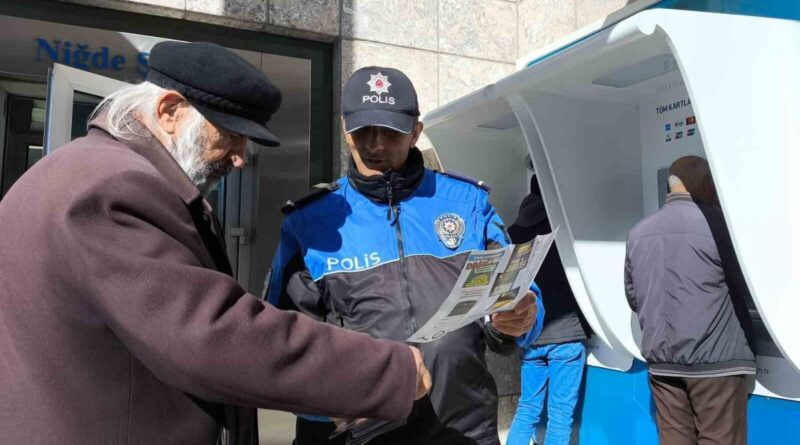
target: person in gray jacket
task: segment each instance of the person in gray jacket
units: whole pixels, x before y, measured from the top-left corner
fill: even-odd
[[[642,353],[648,364],[651,390],[655,404],[660,442],[671,445],[707,443],[745,444],[747,392],[745,375],[755,373],[755,359],[736,309],[735,299],[741,296],[731,294],[733,277],[729,276],[733,260],[722,257],[709,224],[708,215],[722,214],[717,208],[692,198],[713,194],[713,183],[707,161],[695,155],[676,160],[670,168],[669,193],[663,208],[639,222],[628,235],[624,277],[626,295],[631,308],[637,315],[642,331]]]

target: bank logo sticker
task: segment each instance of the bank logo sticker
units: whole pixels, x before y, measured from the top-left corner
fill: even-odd
[[[682,127],[683,125],[683,121],[678,121],[674,123],[674,127],[679,128],[677,127]]]
[[[672,140],[672,138],[670,134],[668,133],[666,136],[666,137],[665,141],[667,142],[671,142]]]
[[[684,132],[680,131],[675,134],[675,139],[681,139],[683,137],[683,133]]]
[[[435,231],[441,242],[449,249],[455,249],[461,244],[465,230],[465,224],[463,219],[458,214],[452,213],[446,213],[441,215],[435,220],[434,225]]]
[[[665,131],[671,131],[671,124],[666,124],[665,127]]]
[[[374,92],[378,94],[387,93],[389,92],[389,86],[393,85],[389,81],[388,76],[383,75],[379,72],[376,74],[370,74],[370,79],[367,83],[370,88],[370,92]]]
[[[692,136],[695,134],[695,129],[693,128],[687,130],[687,137]]]
[[[686,118],[686,125],[692,125],[696,124],[696,120],[695,116],[690,116]]]

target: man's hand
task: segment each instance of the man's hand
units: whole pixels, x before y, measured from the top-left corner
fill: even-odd
[[[415,400],[418,400],[426,395],[429,391],[432,385],[432,378],[424,363],[421,351],[415,347],[409,346],[414,357],[417,373],[417,389],[415,397]]]
[[[533,292],[529,292],[517,305],[513,311],[502,312],[493,314],[491,317],[492,326],[498,331],[506,335],[517,337],[521,336],[528,332],[536,319],[538,311],[538,307],[536,303],[536,296]]]

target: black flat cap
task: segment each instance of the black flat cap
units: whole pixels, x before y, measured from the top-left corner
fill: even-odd
[[[155,45],[150,52],[149,69],[146,80],[163,88],[179,92],[210,122],[228,131],[245,136],[257,143],[268,146],[277,146],[281,143],[266,126],[272,115],[280,107],[281,93],[261,71],[233,52],[213,43],[165,41]]]

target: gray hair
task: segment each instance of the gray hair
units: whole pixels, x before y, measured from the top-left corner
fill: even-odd
[[[670,192],[674,191],[679,186],[683,187],[683,183],[680,178],[674,175],[670,175],[668,179],[669,188]]]
[[[167,90],[149,82],[128,86],[116,91],[105,98],[95,109],[90,120],[102,111],[107,112],[107,131],[117,139],[128,140],[136,135],[135,126],[130,125],[139,120],[144,120],[151,123],[156,117],[156,99]]]
[[[206,118],[192,106],[185,116],[184,130],[177,139],[165,132],[157,122],[156,108],[159,96],[168,91],[147,81],[142,83],[125,87],[106,97],[95,109],[91,118],[102,112],[106,113],[106,129],[113,137],[123,140],[129,140],[138,135],[135,131],[142,127],[136,123],[148,124],[149,131],[159,131],[163,133],[162,141],[169,152],[196,186],[206,193],[219,177],[226,175],[230,169],[227,162],[223,161],[206,162],[203,158],[203,150],[207,143]]]

